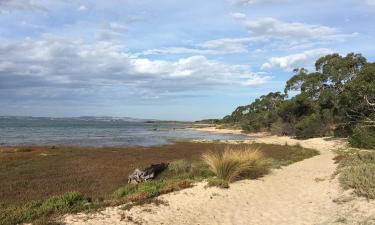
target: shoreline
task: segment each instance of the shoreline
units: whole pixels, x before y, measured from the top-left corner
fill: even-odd
[[[232,183],[229,189],[225,190],[217,188],[206,188],[206,181],[197,183],[191,188],[159,196],[156,200],[164,203],[160,205],[148,204],[137,206],[124,210],[123,206],[109,207],[98,213],[86,214],[67,215],[62,219],[65,223],[75,225],[87,223],[92,225],[109,224],[162,224],[169,225],[180,224],[184,225],[197,224],[253,224],[272,225],[277,224],[281,225],[320,224],[360,224],[375,214],[375,201],[353,196],[351,191],[344,191],[339,184],[337,177],[333,176],[337,166],[333,159],[335,155],[333,150],[346,147],[345,139],[323,138],[316,138],[304,140],[297,140],[290,137],[280,137],[263,133],[259,134],[245,134],[255,139],[238,142],[242,143],[260,143],[280,145],[300,145],[305,148],[319,149],[320,155],[294,163],[280,169],[274,169],[271,173],[262,178],[254,180],[244,180]],[[210,128],[195,128],[203,131],[240,134],[239,130],[234,130]]]
[[[251,133],[243,133],[242,130],[226,129],[219,129],[215,127],[207,127],[203,128],[188,128],[196,130],[215,133],[226,134],[242,135],[247,136],[252,139],[241,141],[238,142],[247,143],[254,143],[252,142],[259,143],[269,144],[284,145],[300,145],[305,148],[310,148],[319,150],[325,148],[329,150],[335,150],[335,149],[348,147],[347,139],[345,138],[320,137],[316,138],[311,138],[303,140],[296,139],[292,137],[288,136],[281,136],[273,135],[269,133],[265,132]],[[229,143],[234,143],[237,141],[229,141]]]

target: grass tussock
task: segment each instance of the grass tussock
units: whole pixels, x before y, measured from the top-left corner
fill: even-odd
[[[56,214],[61,215],[67,213],[72,213],[80,211],[89,208],[90,202],[87,198],[80,193],[76,192],[69,192],[65,194],[58,196],[54,196],[43,201],[33,201],[26,204],[22,206],[14,207],[0,207],[0,224],[5,225],[17,224],[25,222],[31,222],[39,218],[39,224],[42,221],[49,221],[43,218],[47,218],[49,215]]]
[[[208,183],[207,182],[208,187],[217,187],[225,189],[229,188],[229,182],[225,180],[224,180],[214,177],[207,179]]]
[[[359,152],[361,153],[347,154],[342,158],[340,158],[338,169],[340,183],[344,189],[353,189],[355,194],[371,199],[375,199],[375,152]]]
[[[264,170],[267,168],[263,154],[258,149],[249,147],[244,147],[240,148],[232,146],[227,146],[222,152],[218,151],[210,151],[202,155],[203,160],[210,168],[215,174],[218,178],[226,181],[231,182],[242,177],[247,177],[247,174],[253,174],[259,170]]]

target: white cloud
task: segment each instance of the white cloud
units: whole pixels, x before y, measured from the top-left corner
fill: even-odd
[[[308,24],[304,23],[294,22],[286,22],[282,21],[272,18],[264,18],[257,20],[246,20],[245,25],[254,40],[258,40],[262,41],[272,39],[276,39],[299,40],[301,41],[314,40],[339,41],[344,40],[348,37],[353,35],[342,34],[335,28],[325,26]]]
[[[242,20],[247,18],[247,16],[245,14],[237,12],[233,13],[230,14],[232,18],[239,20]]]
[[[80,11],[86,11],[87,9],[88,8],[84,5],[80,5],[77,10]]]
[[[156,93],[160,91],[176,92],[189,90],[213,88],[218,86],[239,85],[258,85],[263,84],[271,78],[266,76],[252,73],[247,65],[230,65],[198,55],[179,59],[174,61],[154,60],[135,56],[127,52],[125,46],[106,41],[91,44],[84,41],[52,38],[35,41],[31,39],[20,42],[6,42],[0,43],[0,88],[10,89],[14,88],[18,90],[37,87],[49,88],[83,88],[95,86],[103,86],[124,85],[137,90],[149,90]]]
[[[325,43],[345,41],[349,38],[358,35],[358,33],[346,34],[341,33],[338,29],[331,27],[319,25],[296,22],[286,22],[270,17],[253,20],[241,17],[240,22],[243,23],[245,28],[249,31],[251,40],[255,42],[266,44],[271,48],[286,49],[300,49],[314,46],[315,45],[320,45]]]
[[[371,6],[375,6],[375,0],[366,0],[366,3]]]
[[[273,57],[269,59],[269,62],[263,64],[261,68],[261,69],[266,70],[264,69],[280,68],[289,71],[298,68],[305,67],[303,68],[311,67],[316,60],[320,57],[332,53],[332,51],[328,49],[322,48],[321,49],[317,49],[306,51],[302,53],[296,54],[280,57]]]
[[[224,38],[222,39],[211,40],[203,43],[197,44],[191,47],[172,47],[157,49],[152,49],[136,54],[139,55],[143,55],[174,54],[191,54],[214,55],[231,54],[248,52],[247,47],[248,43],[251,42],[251,38]]]
[[[254,75],[252,78],[247,80],[241,83],[245,86],[258,86],[266,83],[270,81],[273,78],[270,76],[264,76]]]
[[[211,40],[204,43],[198,45],[198,46],[203,48],[213,50],[218,52],[227,53],[237,53],[246,52],[247,50],[246,44],[252,41],[248,38],[224,38],[222,39]]]

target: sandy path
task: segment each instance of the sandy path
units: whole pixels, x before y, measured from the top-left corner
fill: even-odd
[[[343,142],[318,138],[301,141],[294,140],[287,137],[264,136],[256,138],[257,142],[280,144],[294,144],[298,142],[303,146],[320,150],[321,155],[296,163],[282,169],[276,170],[259,180],[250,180],[233,183],[228,190],[213,188],[205,188],[205,183],[199,183],[193,188],[161,196],[159,199],[165,201],[168,205],[148,205],[133,207],[129,212],[118,207],[108,208],[102,212],[90,215],[81,214],[68,216],[63,219],[68,224],[174,224],[236,224],[243,224],[266,225],[271,224],[284,225],[341,224],[357,224],[375,215],[375,204],[359,198],[354,198],[348,193],[342,192],[336,179],[331,179],[336,167],[332,159],[334,155],[330,150],[343,146]]]

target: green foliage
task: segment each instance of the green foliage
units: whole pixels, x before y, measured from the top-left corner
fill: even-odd
[[[151,181],[138,184],[134,185],[130,184],[120,188],[113,193],[113,197],[117,198],[121,198],[126,197],[133,194],[146,193],[150,197],[154,197],[160,194],[160,189],[164,187],[166,185],[166,181],[162,180],[153,180],[155,181]]]
[[[322,126],[322,121],[319,115],[315,114],[311,114],[313,115],[308,116],[300,121],[295,125],[295,133],[297,138],[301,139],[305,139],[323,135],[322,134],[322,130],[325,126]]]
[[[229,188],[229,182],[225,180],[213,177],[214,178],[209,178],[207,181],[209,182],[207,183],[209,187],[214,187],[225,188]]]
[[[173,174],[177,174],[189,172],[191,168],[191,164],[188,162],[184,160],[176,160],[178,161],[174,161],[168,164],[168,170],[172,172]]]
[[[351,155],[346,157],[341,160],[338,168],[340,184],[346,189],[352,188],[357,195],[362,196],[373,199],[375,199],[375,152],[367,153],[360,153]]]
[[[210,170],[210,169],[208,165],[202,162],[196,162],[198,163],[193,163],[191,168],[191,172],[190,173],[193,178],[194,176],[194,179],[203,179],[211,177],[216,175]]]
[[[267,131],[279,135],[295,135],[299,138],[307,138],[319,136],[334,135],[342,136],[346,137],[352,133],[357,124],[361,124],[367,127],[375,127],[375,118],[370,116],[375,114],[375,63],[367,63],[366,59],[360,54],[351,53],[345,56],[341,56],[338,54],[332,54],[322,57],[316,61],[316,68],[314,72],[310,72],[303,68],[294,70],[294,75],[286,82],[284,94],[272,92],[257,99],[252,103],[248,105],[239,107],[230,115],[223,118],[221,122],[226,123],[240,125],[244,131],[251,132]],[[357,135],[352,142],[355,146],[366,146],[368,149],[368,144],[359,144],[358,140],[359,136]],[[371,135],[371,129],[365,131],[354,130],[355,133],[367,133]],[[287,98],[290,91],[297,92],[293,97]]]
[[[43,201],[36,201],[30,202],[22,206],[14,207],[0,207],[0,224],[16,224],[24,222],[31,222],[37,218],[46,217],[52,214],[60,214],[71,213],[79,211],[90,207],[90,203],[88,199],[84,197],[81,193],[75,192],[69,192],[59,196],[54,196],[50,198]]]
[[[349,142],[351,146],[359,148],[371,149],[375,149],[375,127],[363,127],[360,125],[358,125],[353,131],[353,133],[351,137],[349,138]]]

